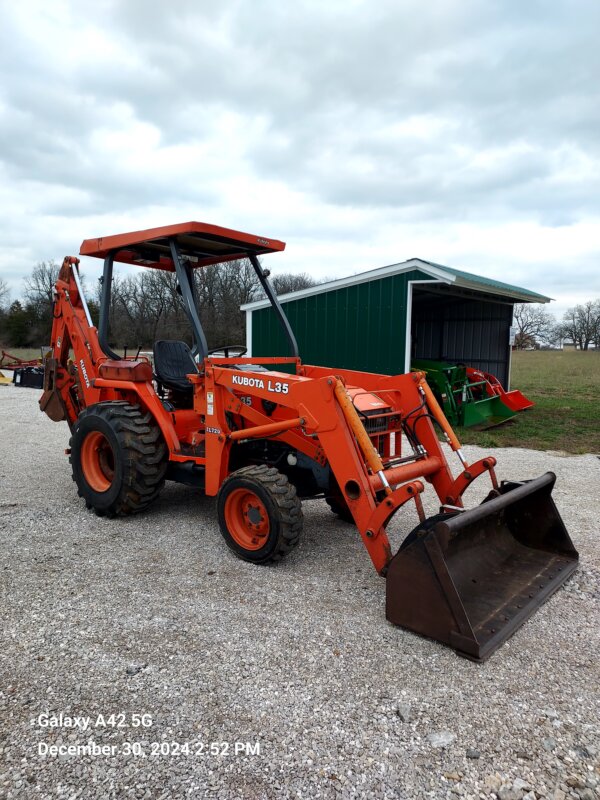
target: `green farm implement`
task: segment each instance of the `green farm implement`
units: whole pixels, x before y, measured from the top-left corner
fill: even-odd
[[[428,382],[444,412],[451,424],[466,427],[489,428],[503,423],[515,417],[515,411],[508,407],[499,396],[494,394],[490,396],[486,393],[487,380],[474,380],[468,374],[468,368],[464,365],[424,359],[417,359],[412,362],[412,369],[425,372]]]

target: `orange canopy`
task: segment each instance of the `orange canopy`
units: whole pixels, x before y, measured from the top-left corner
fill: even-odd
[[[188,260],[194,268],[244,258],[249,254],[259,255],[284,250],[286,246],[283,242],[200,222],[187,222],[174,225],[115,235],[83,240],[80,250],[80,254],[104,259],[112,251],[115,261],[147,267],[175,271],[170,250],[170,239],[175,239],[180,255]]]

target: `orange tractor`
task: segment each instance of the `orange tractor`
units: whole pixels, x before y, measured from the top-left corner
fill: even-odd
[[[65,257],[56,285],[51,350],[45,362],[45,381],[40,406],[53,421],[66,420],[71,428],[70,461],[78,493],[96,514],[115,517],[143,511],[157,497],[166,479],[181,482],[217,499],[217,512],[224,541],[240,557],[257,565],[277,561],[298,544],[303,524],[301,497],[324,497],[334,512],[356,526],[377,572],[387,580],[387,618],[393,623],[445,643],[471,659],[486,659],[576,568],[578,556],[551,497],[555,477],[551,472],[531,481],[498,483],[493,456],[469,463],[421,372],[392,376],[302,364],[292,330],[258,257],[285,249],[282,242],[196,222],[83,241],[80,254],[104,259],[99,325],[94,328],[79,278],[79,258]],[[207,265],[248,258],[286,336],[291,356],[245,357],[245,348],[231,345],[209,352],[196,305],[193,271]],[[156,341],[153,359],[121,357],[110,348],[108,325],[114,262],[174,272],[192,332],[193,348],[181,341]],[[385,526],[404,505],[412,505],[419,521],[394,555]],[[490,481],[490,493],[482,504],[466,511],[462,497],[472,482],[484,474]],[[440,513],[426,519],[420,500],[427,482],[439,497]],[[460,469],[453,475],[436,428],[456,455]]]

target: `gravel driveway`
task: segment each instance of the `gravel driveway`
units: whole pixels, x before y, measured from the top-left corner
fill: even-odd
[[[0,648],[0,797],[13,798],[346,798],[583,798],[600,797],[599,725],[600,583],[600,460],[594,455],[574,457],[515,449],[496,451],[500,477],[533,478],[549,468],[559,475],[554,497],[583,560],[578,573],[483,666],[461,659],[448,649],[391,626],[384,618],[385,584],[375,573],[357,534],[318,501],[305,502],[305,536],[296,551],[276,567],[255,567],[236,559],[222,543],[213,502],[180,485],[168,484],[153,509],[133,519],[108,521],[86,511],[76,494],[65,454],[68,426],[53,423],[37,410],[38,391],[0,386],[0,497],[2,621]],[[408,509],[394,524],[395,542],[416,523],[414,511]],[[483,483],[469,495],[475,503],[488,491]],[[468,447],[467,456],[480,457],[478,448]]]

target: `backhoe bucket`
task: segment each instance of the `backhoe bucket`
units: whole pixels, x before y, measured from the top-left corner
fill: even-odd
[[[476,427],[482,429],[496,426],[505,422],[515,417],[515,412],[506,405],[497,395],[493,397],[488,397],[482,400],[465,402],[460,406],[462,413],[462,425],[465,427]]]
[[[507,639],[561,586],[577,566],[578,556],[551,496],[556,476],[550,472],[525,483],[505,482],[500,489],[501,494],[472,509],[440,521],[398,552],[391,561],[387,574],[386,616],[393,623],[453,647],[459,654],[474,660],[484,660]]]

